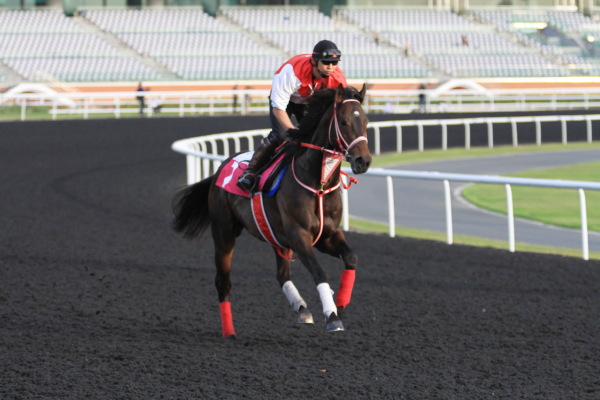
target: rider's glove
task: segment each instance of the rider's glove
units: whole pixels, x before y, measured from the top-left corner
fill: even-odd
[[[296,128],[292,128],[294,129],[288,129],[286,133],[286,137],[289,138],[295,139],[299,137],[300,135],[300,130]]]

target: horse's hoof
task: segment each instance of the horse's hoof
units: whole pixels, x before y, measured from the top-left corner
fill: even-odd
[[[326,323],[327,331],[330,332],[344,331],[344,327],[342,322],[335,313],[331,313],[331,315],[326,319]]]
[[[297,322],[300,324],[313,324],[314,322],[313,317],[310,311],[304,307],[302,306],[301,306],[298,312],[298,317]]]

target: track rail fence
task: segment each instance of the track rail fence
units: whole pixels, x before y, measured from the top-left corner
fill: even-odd
[[[427,112],[478,112],[563,110],[600,108],[600,88],[592,87],[587,88],[573,87],[575,88],[523,89],[491,89],[483,93],[472,90],[456,89],[440,93],[433,90],[426,90]],[[142,94],[146,99],[146,106],[143,111],[146,116],[150,117],[162,114],[181,117],[193,115],[268,114],[268,102],[269,90],[259,89],[172,91],[153,89]],[[114,92],[32,92],[11,92],[0,93],[0,106],[17,106],[20,110],[20,120],[31,118],[28,114],[31,108],[44,108],[54,120],[60,117],[80,117],[86,119],[95,115],[111,115],[118,118],[139,114],[137,98],[141,93],[124,91]],[[407,113],[419,111],[419,90],[391,90],[369,90],[363,105],[366,113]],[[157,100],[160,104],[160,111],[156,110]]]
[[[413,179],[439,181],[444,184],[444,201],[446,217],[446,240],[448,244],[453,244],[453,225],[450,182],[462,182],[505,185],[507,209],[508,251],[515,252],[514,214],[512,190],[512,185],[578,190],[580,205],[582,259],[589,260],[589,241],[585,190],[600,190],[600,183],[592,182],[543,179],[516,178],[488,175],[445,173],[426,171],[413,171],[372,168],[364,174],[384,178],[387,184],[388,222],[390,237],[395,236],[394,179]],[[269,128],[247,131],[226,133],[196,137],[177,141],[172,144],[172,149],[176,152],[186,155],[187,175],[187,183],[192,184],[213,174],[224,159],[234,153],[245,150],[253,150],[258,140],[269,133]],[[488,124],[488,146],[493,147],[493,126],[497,123],[510,123],[512,127],[513,146],[518,146],[518,123],[536,123],[536,143],[541,146],[542,130],[542,122],[561,121],[562,143],[568,143],[568,121],[586,121],[587,142],[592,143],[592,121],[600,120],[598,115],[579,116],[507,117],[442,120],[389,121],[369,123],[368,129],[372,129],[375,139],[375,155],[380,154],[380,128],[395,127],[401,144],[402,127],[417,126],[419,134],[419,151],[424,151],[423,143],[424,127],[433,125],[442,127],[442,133],[447,125],[460,124],[465,125],[465,146],[470,149],[469,128],[471,124]],[[342,226],[345,231],[349,230],[349,203],[347,191],[343,190],[342,195],[344,206]],[[447,136],[443,141],[442,149],[447,149]],[[350,168],[343,168],[346,172],[351,173]],[[402,152],[401,146],[396,150]]]

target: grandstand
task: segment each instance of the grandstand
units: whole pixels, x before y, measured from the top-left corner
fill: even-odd
[[[549,9],[523,10],[511,7],[500,10],[463,10],[456,12],[448,8],[354,7],[337,5],[328,16],[315,6],[262,7],[258,6],[229,6],[220,8],[212,15],[198,7],[100,8],[80,8],[70,17],[60,9],[0,10],[0,78],[4,86],[22,82],[200,81],[207,80],[269,80],[279,65],[291,55],[308,52],[317,41],[327,38],[336,42],[344,53],[341,66],[349,79],[420,79],[441,80],[450,78],[591,77],[600,75],[600,53],[595,35],[600,34],[600,22],[575,10]]]

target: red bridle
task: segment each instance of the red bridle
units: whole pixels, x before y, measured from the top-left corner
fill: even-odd
[[[338,150],[331,150],[308,143],[302,143],[301,146],[314,149],[320,150],[324,152],[329,153],[335,156],[343,156],[345,160],[348,158],[350,149],[358,143],[362,141],[368,142],[366,135],[366,132],[349,143],[347,141],[342,134],[338,121],[337,114],[337,103],[334,103],[333,114],[330,122],[329,131],[329,139],[330,143],[334,143],[332,136],[332,132],[335,132],[335,141],[338,146]],[[342,100],[341,105],[350,102],[355,102],[360,103],[360,101],[353,99]]]
[[[347,142],[342,134],[341,130],[339,126],[337,115],[337,102],[334,105],[333,115],[332,119],[330,123],[329,134],[331,143],[332,124],[334,128],[336,136],[336,140],[338,144],[340,150],[343,150],[345,157],[348,157],[348,154],[351,148],[361,141],[368,141],[365,133],[355,139],[350,143]],[[356,102],[360,104],[359,100],[353,99],[348,99],[341,102],[344,104],[350,102]]]

